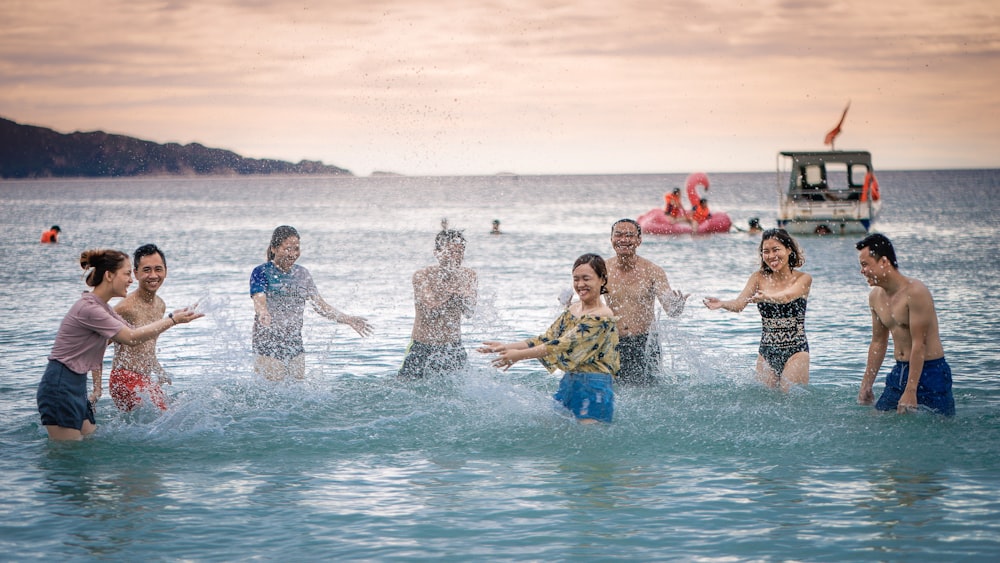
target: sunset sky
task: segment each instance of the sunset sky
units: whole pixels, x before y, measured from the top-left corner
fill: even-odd
[[[823,139],[849,100],[851,106],[836,148],[872,150],[876,169],[1000,167],[1000,5],[994,0],[748,0],[744,1],[374,0],[286,1],[268,0],[6,0],[0,4],[0,117],[65,132],[102,130],[160,142],[200,143],[257,158],[321,160],[365,176],[375,170],[420,175],[519,173],[606,173],[771,171],[778,150],[823,149]]]

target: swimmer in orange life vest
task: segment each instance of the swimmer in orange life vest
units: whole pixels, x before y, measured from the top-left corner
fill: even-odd
[[[60,227],[57,225],[53,225],[49,230],[44,232],[41,236],[40,243],[58,243],[58,236],[61,231]]]
[[[664,213],[672,220],[683,218],[684,214],[683,206],[681,196],[680,188],[674,188],[673,191],[664,195],[665,204]]]
[[[109,382],[110,393],[114,403],[121,411],[130,411],[139,406],[146,396],[159,410],[167,410],[167,401],[161,383],[172,383],[156,357],[157,336],[133,347],[115,342],[115,350]],[[130,324],[135,327],[140,327],[164,318],[166,307],[164,302],[156,293],[167,276],[165,256],[155,245],[148,244],[138,248],[134,254],[134,271],[139,287],[114,307],[115,311]]]

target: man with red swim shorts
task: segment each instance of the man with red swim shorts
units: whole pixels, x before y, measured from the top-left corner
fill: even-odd
[[[147,399],[160,410],[166,410],[167,402],[161,383],[172,383],[156,358],[157,337],[135,346],[129,346],[116,343],[109,383],[110,392],[114,403],[121,411],[131,411]],[[138,282],[138,288],[132,292],[114,308],[117,313],[134,327],[139,327],[162,319],[166,310],[165,302],[156,294],[168,274],[163,252],[151,243],[137,249],[134,254],[134,274]]]

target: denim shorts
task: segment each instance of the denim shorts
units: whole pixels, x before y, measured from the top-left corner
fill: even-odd
[[[565,374],[560,382],[559,388],[553,398],[573,413],[577,419],[591,419],[611,423],[614,409],[614,395],[611,375],[602,373],[583,373],[571,372]]]

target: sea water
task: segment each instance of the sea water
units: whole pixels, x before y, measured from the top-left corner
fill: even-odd
[[[639,253],[664,267],[673,287],[691,295],[680,318],[660,317],[666,373],[661,386],[619,390],[613,425],[580,426],[552,408],[558,378],[531,361],[497,372],[474,347],[485,339],[514,340],[542,333],[557,315],[575,257],[589,251],[609,256],[611,223],[660,205],[663,192],[683,184],[684,175],[421,178],[220,178],[0,181],[0,407],[0,559],[117,560],[692,560],[996,560],[1000,555],[1000,365],[998,171],[880,172],[885,208],[875,227],[895,241],[903,272],[925,282],[934,295],[947,357],[953,369],[957,417],[879,413],[855,403],[871,331],[866,285],[858,270],[854,237],[804,237],[805,270],[814,276],[806,327],[811,349],[810,384],[786,394],[760,386],[752,376],[761,321],[752,307],[739,314],[706,310],[704,296],[733,297],[758,265],[757,238],[741,233],[703,237],[645,237]],[[159,337],[158,356],[172,378],[169,410],[119,413],[105,391],[98,405],[96,435],[80,443],[50,443],[39,423],[34,396],[60,320],[84,289],[77,257],[87,247],[133,248],[152,241],[166,252],[170,272],[160,292],[170,310],[198,303],[207,316]],[[272,229],[283,223],[301,231],[301,264],[311,271],[325,300],[343,311],[368,317],[376,332],[369,339],[306,310],[307,380],[276,384],[254,377],[248,277],[263,260]],[[443,218],[469,238],[465,262],[479,273],[480,306],[462,328],[472,365],[456,377],[395,381],[413,321],[412,272],[434,262],[431,245]],[[743,226],[752,215],[773,227],[777,204],[775,174],[711,174],[710,205]],[[59,245],[39,245],[40,233],[54,223],[63,227]],[[504,235],[487,234],[497,218]],[[879,393],[890,359],[875,386]]]

